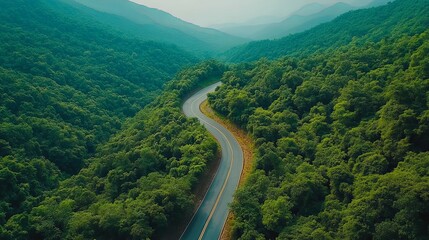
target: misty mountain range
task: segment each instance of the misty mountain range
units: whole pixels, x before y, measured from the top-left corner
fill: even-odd
[[[216,26],[214,27],[226,33],[254,40],[271,39],[281,38],[290,34],[301,32],[309,29],[318,25],[332,20],[340,15],[349,11],[361,8],[368,8],[382,5],[392,1],[393,0],[375,0],[363,6],[358,6],[358,1],[354,4],[350,4],[342,2],[339,2],[332,5],[325,5],[318,3],[311,3],[304,6],[281,21],[267,23],[259,22],[261,23],[248,22],[241,24],[227,24]]]
[[[90,15],[98,21],[111,26],[116,30],[124,32],[138,37],[143,40],[162,42],[175,45],[199,55],[209,55],[215,52],[225,51],[231,47],[241,44],[248,41],[239,37],[233,36],[214,29],[204,28],[198,26],[184,21],[165,12],[157,9],[151,8],[126,0],[60,0],[77,8],[86,14]]]
[[[353,5],[340,2],[330,6],[323,5],[318,3],[312,3],[303,7],[285,19],[270,16],[256,18],[242,24],[230,24],[214,26],[219,29],[208,28],[204,28],[182,20],[166,12],[135,3],[128,0],[59,0],[62,2],[74,7],[83,13],[92,17],[96,20],[111,27],[116,30],[146,41],[153,41],[176,45],[201,57],[210,57],[234,47],[256,39],[266,39],[279,38],[290,34],[304,31],[322,23],[327,22],[344,13],[357,8]],[[364,7],[370,7],[383,4],[392,0],[375,0]]]

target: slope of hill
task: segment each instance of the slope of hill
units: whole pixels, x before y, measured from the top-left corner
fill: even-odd
[[[237,26],[239,27],[220,29],[224,32],[256,40],[280,38],[292,33],[302,32],[320,24],[327,22],[348,11],[355,9],[356,8],[352,6],[341,2],[325,8],[321,5],[315,5],[314,9],[311,9],[312,7],[302,9],[280,22],[259,25],[243,26]],[[315,9],[323,7],[319,11],[312,13]]]
[[[120,34],[112,31],[69,7],[54,0],[29,1],[25,0],[0,1],[0,173],[0,225],[15,214],[27,209],[44,191],[55,187],[60,180],[78,172],[86,164],[85,160],[94,155],[97,145],[106,141],[114,133],[120,129],[124,119],[133,116],[144,106],[153,100],[164,84],[181,68],[196,62],[195,58],[176,47],[150,42],[144,42],[126,38]],[[66,9],[69,17],[57,13]]]
[[[241,22],[216,24],[209,26],[209,27],[223,31],[223,29],[237,28],[238,30],[238,27],[252,26],[266,24],[279,22],[283,20],[283,17],[275,16],[260,16],[255,18],[254,18]],[[235,33],[233,33],[233,35],[238,35]]]
[[[209,96],[209,103],[216,110],[248,131],[256,142],[254,169],[243,187],[237,191],[235,200],[231,207],[234,214],[232,239],[385,239],[424,240],[429,236],[429,35],[429,0],[398,0],[388,6],[375,9],[358,11],[339,18],[334,22],[344,29],[343,33],[362,30],[363,26],[370,23],[369,31],[362,33],[364,37],[342,46],[293,57],[289,56],[273,61],[262,59],[258,62],[238,64],[223,76],[223,85],[213,94]],[[321,40],[326,40],[326,35],[338,36],[333,25],[326,25],[325,35],[318,35]]]
[[[216,52],[224,51],[231,47],[243,44],[246,40],[238,37],[232,36],[222,32],[212,29],[200,27],[177,18],[167,13],[160,10],[151,8],[126,0],[62,0],[84,11],[100,21],[109,24],[118,30],[124,31],[146,40],[154,40],[177,45],[185,49],[202,54],[212,54]],[[83,8],[82,5],[87,7],[96,11],[91,11],[87,8]]]
[[[3,218],[0,227],[0,239],[5,240],[46,239],[54,240],[71,239],[158,239],[185,218],[192,215],[192,211],[196,203],[192,193],[206,170],[209,162],[214,160],[217,153],[217,143],[196,119],[188,119],[182,113],[180,107],[182,98],[205,81],[220,77],[226,66],[212,62],[206,62],[183,71],[172,81],[168,83],[164,92],[149,105],[125,123],[123,129],[106,143],[99,147],[97,153],[79,173],[62,182],[55,190],[45,193],[43,201],[36,201],[34,207],[27,205],[27,211],[13,216],[4,224]]]
[[[165,84],[178,70],[197,61],[194,57],[174,46],[131,39],[114,30],[128,26],[127,31],[138,33],[140,27],[152,19],[131,20],[82,7],[73,3],[55,0],[0,0],[0,169],[0,240],[48,239],[155,239],[193,210],[192,191],[216,153],[216,143],[195,119],[187,119],[180,111],[180,99],[206,80],[223,78],[224,85],[208,99],[213,108],[247,130],[255,139],[256,147],[254,168],[243,188],[239,189],[232,207],[234,214],[233,239],[426,239],[429,234],[429,95],[429,0],[400,0],[383,7],[352,12],[311,30],[276,41],[263,41],[230,51],[228,57],[234,61],[284,57],[275,61],[262,60],[253,63],[237,64],[228,69],[222,64],[210,61],[185,70]],[[100,24],[109,19],[110,27]],[[168,36],[173,33],[168,29],[162,33]],[[156,99],[163,85],[165,91]],[[153,32],[159,33],[156,22]]]
[[[302,7],[297,11],[292,14],[294,15],[307,16],[315,14],[325,9],[326,7],[325,5],[315,2],[306,5]]]
[[[271,26],[256,34],[260,36],[269,36],[269,38],[278,38],[283,37],[289,34],[294,33],[301,32],[309,29],[322,23],[328,22],[332,20],[338,16],[352,10],[357,8],[345,3],[339,2],[316,13],[309,15],[296,15],[297,17],[300,16],[304,18],[294,24],[293,18],[287,19],[280,23]]]
[[[184,33],[178,30],[154,24],[143,25],[129,20],[129,19],[119,16],[95,10],[75,2],[72,0],[60,0],[73,7],[82,14],[93,18],[94,20],[106,25],[117,31],[124,33],[125,35],[132,36],[141,40],[158,42],[170,45],[176,45],[181,48],[201,57],[210,56],[214,50],[211,50],[207,43],[190,35]],[[69,14],[68,8],[60,14],[66,15]]]
[[[368,4],[365,6],[368,8],[373,7],[377,7],[388,4],[389,3],[394,1],[396,0],[374,0],[372,1]]]
[[[322,23],[328,22],[332,20],[336,17],[351,10],[356,9],[353,6],[340,2],[311,15],[304,16],[300,15],[296,15],[292,16],[281,22],[277,24],[272,24],[264,27],[260,30],[256,32],[254,36],[259,39],[268,38],[270,39],[283,37],[289,34],[294,33],[301,32],[309,29]]]
[[[238,47],[232,49],[223,54],[224,59],[234,62],[247,61],[253,61],[265,57],[271,59],[280,57],[286,55],[304,55],[327,49],[333,49],[347,44],[353,41],[360,42],[377,41],[387,36],[392,32],[399,35],[405,34],[409,35],[426,28],[429,24],[429,16],[423,13],[428,10],[428,2],[425,0],[407,1],[396,1],[380,7],[353,11],[345,14],[328,23],[323,24],[316,27],[305,32],[296,34],[277,40],[267,40],[254,42]],[[415,29],[413,26],[419,26]]]

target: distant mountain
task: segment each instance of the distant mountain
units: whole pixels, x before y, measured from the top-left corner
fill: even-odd
[[[242,22],[230,23],[216,24],[209,26],[212,28],[217,29],[222,31],[222,29],[234,28],[238,27],[247,26],[261,25],[264,24],[275,23],[283,20],[283,17],[273,16],[261,16],[256,18],[255,18]]]
[[[241,24],[218,26],[216,28],[226,33],[233,35],[255,40],[272,39],[280,38],[295,33],[302,32],[318,25],[332,20],[340,15],[352,10],[355,10],[359,8],[367,8],[381,6],[393,1],[395,0],[375,0],[363,3],[356,1],[349,4],[341,2],[328,6],[317,3],[311,3],[302,7],[302,8],[298,10],[282,21],[273,22],[264,24]]]
[[[267,24],[255,25],[242,26],[227,28],[221,28],[222,31],[239,36],[256,40],[280,38],[292,33],[302,32],[320,24],[332,20],[336,17],[348,11],[355,9],[356,7],[341,2],[327,7],[316,3],[307,5],[302,8],[287,18],[280,22]]]
[[[292,14],[295,15],[306,16],[311,15],[317,13],[321,11],[326,8],[326,6],[319,3],[311,3],[304,6],[297,11]]]
[[[366,6],[367,8],[370,7],[376,7],[388,4],[389,3],[394,1],[396,0],[373,0],[371,3]]]
[[[407,34],[413,34],[429,27],[429,2],[426,0],[398,0],[384,6],[353,11],[342,15],[328,23],[322,24],[310,30],[292,35],[276,40],[266,40],[253,42],[230,50],[223,55],[226,60],[234,62],[249,61],[257,60],[264,57],[272,59],[281,57],[287,55],[304,55],[330,48],[334,48],[348,44],[352,41],[360,42],[371,41],[377,41],[389,35],[394,31],[396,35]]]
[[[268,39],[279,38],[285,36],[292,33],[301,32],[309,29],[322,23],[327,22],[332,20],[336,17],[342,14],[351,10],[355,9],[355,7],[345,3],[340,2],[326,8],[321,11],[307,16],[295,15],[292,16],[279,23],[262,26],[261,30],[257,31],[252,38],[259,39],[263,39],[270,38]]]
[[[211,27],[223,31],[231,32],[229,34],[246,36],[248,30],[252,31],[251,27],[252,28],[256,28],[260,26],[257,25],[262,25],[278,23],[284,20],[286,17],[266,16],[262,16],[255,18],[239,23],[229,23],[212,25]],[[296,15],[305,16],[309,15],[314,14],[323,10],[327,6],[317,3],[311,3],[304,6],[295,12],[290,15]],[[235,31],[237,30],[243,33],[237,34]]]
[[[261,16],[249,20],[245,22],[245,25],[256,25],[267,24],[281,21],[283,18],[284,17],[274,16]]]
[[[238,37],[232,36],[214,29],[205,28],[189,23],[160,10],[143,6],[127,0],[61,0],[78,8],[103,23],[108,24],[117,30],[132,34],[144,40],[149,40],[163,42],[177,45],[185,49],[202,54],[210,54],[215,52],[224,51],[232,47],[246,42],[246,40]]]

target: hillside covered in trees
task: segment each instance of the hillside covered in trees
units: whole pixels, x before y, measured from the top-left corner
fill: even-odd
[[[420,19],[427,19],[428,1],[399,0],[386,7],[361,11],[343,16],[337,22],[357,14],[364,16],[357,21],[349,21],[347,31],[380,16],[370,14],[390,10],[392,16],[410,15],[410,18],[385,23],[384,38],[368,35],[366,43],[356,39],[344,46],[300,57],[287,56],[275,61],[261,60],[257,62],[240,64],[224,74],[222,81],[226,83],[215,93],[209,96],[209,102],[213,108],[247,130],[253,137],[256,143],[255,167],[244,187],[238,190],[232,208],[235,218],[233,229],[233,239],[426,239],[429,235],[429,120],[429,33],[427,21],[416,21]]]
[[[15,214],[30,209],[33,203],[38,201],[43,192],[57,187],[60,180],[75,174],[87,164],[86,160],[93,156],[99,144],[107,141],[111,135],[119,130],[124,120],[134,115],[157,96],[165,82],[173,77],[178,70],[197,61],[194,57],[176,47],[150,42],[145,42],[129,39],[97,23],[89,18],[72,11],[65,17],[57,13],[55,8],[68,7],[54,1],[0,1],[0,182],[0,226]]]
[[[255,42],[229,51],[223,56],[230,61],[243,63],[229,66],[213,61],[198,63],[199,59],[175,46],[131,38],[151,28],[141,29],[137,21],[132,24],[120,14],[115,17],[80,6],[71,0],[0,0],[0,192],[0,239],[159,239],[166,231],[191,215],[196,205],[195,190],[219,150],[216,142],[196,119],[187,119],[180,110],[183,98],[209,81],[220,79],[225,83],[208,99],[212,108],[250,133],[256,144],[254,166],[247,181],[238,190],[231,208],[234,215],[232,239],[428,239],[429,230],[429,0],[399,0],[382,7],[351,12],[306,32],[273,41]],[[159,37],[171,36],[162,30]]]
[[[207,62],[183,71],[166,87],[166,91],[137,115],[125,123],[123,129],[105,144],[101,146],[94,157],[88,160],[89,164],[77,174],[62,182],[57,189],[47,194],[41,203],[23,213],[13,215],[0,230],[0,239],[149,239],[158,238],[168,226],[176,224],[191,213],[195,205],[192,191],[198,182],[199,177],[206,171],[208,162],[213,161],[217,152],[217,144],[196,119],[187,119],[182,113],[180,107],[182,98],[205,80],[220,76],[224,70],[224,66],[213,62]]]
[[[276,40],[267,40],[252,42],[232,49],[222,54],[222,58],[230,62],[238,62],[255,61],[263,57],[271,59],[275,59],[285,55],[304,56],[320,51],[324,51],[328,49],[334,49],[348,44],[354,41],[361,44],[368,42],[376,42],[392,35],[415,34],[425,30],[429,26],[428,5],[428,0],[403,1],[393,1],[385,6],[367,9],[353,11],[345,14],[328,23],[322,24],[314,28],[304,32],[292,35]]]

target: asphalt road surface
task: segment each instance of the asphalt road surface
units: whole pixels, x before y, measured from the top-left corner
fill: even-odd
[[[199,107],[202,102],[207,99],[207,94],[214,91],[221,83],[219,82],[203,89],[199,91],[186,100],[183,106],[183,111],[187,117],[196,117],[218,141],[221,147],[222,152],[222,156],[220,164],[216,174],[200,206],[181,237],[182,240],[199,240],[203,239],[210,240],[215,240],[219,238],[227,217],[229,211],[228,206],[232,201],[234,192],[237,188],[240,177],[243,167],[243,153],[241,148],[234,136],[229,131],[212,119],[207,117],[201,112]]]

